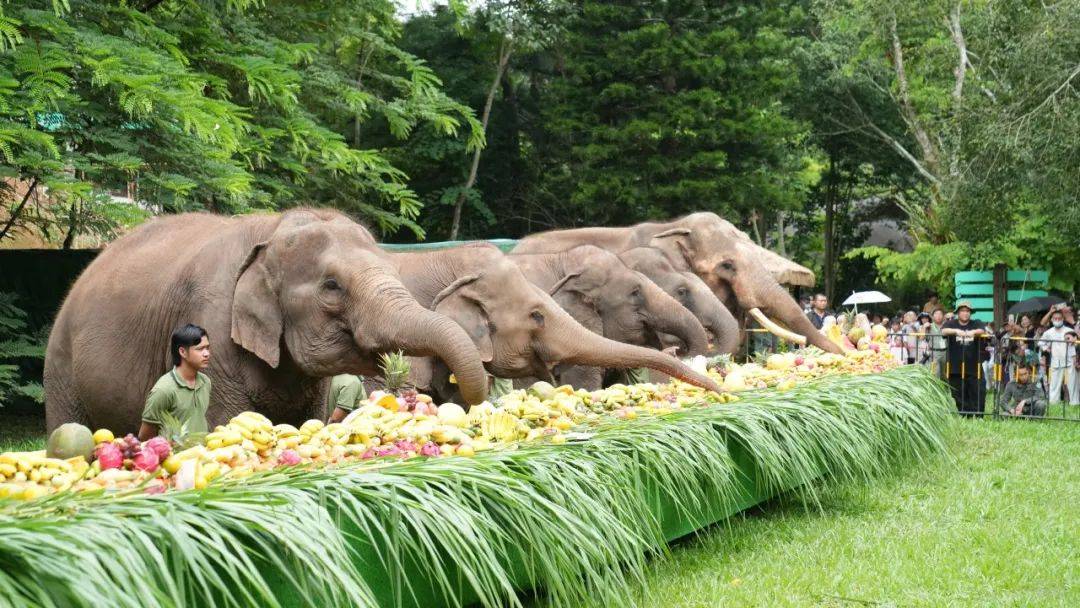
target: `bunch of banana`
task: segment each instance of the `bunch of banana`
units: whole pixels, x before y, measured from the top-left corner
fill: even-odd
[[[352,445],[367,445],[371,440],[379,435],[375,422],[368,419],[357,417],[352,420],[347,424],[350,434],[348,443]]]
[[[517,440],[519,436],[528,433],[527,427],[523,432],[519,425],[519,419],[507,412],[502,411],[498,411],[493,414],[483,419],[480,425],[481,434],[491,440],[499,442],[507,442]]]
[[[207,434],[205,444],[207,448],[213,450],[240,444],[244,441],[245,438],[240,431],[226,426],[217,426],[213,432]]]
[[[255,451],[263,451],[268,449],[273,445],[274,439],[273,423],[267,418],[257,412],[246,411],[231,419],[225,427],[239,432],[244,439],[251,442],[251,446],[245,445],[245,448]]]
[[[80,456],[66,460],[46,457],[43,450],[34,452],[11,452],[0,454],[0,481],[29,482],[61,487],[82,476],[89,466],[85,459]]]
[[[287,424],[279,424],[273,427],[274,439],[274,447],[277,449],[293,449],[300,445],[303,440],[299,430],[291,425]]]
[[[323,428],[325,424],[320,420],[312,419],[303,423],[299,429],[302,444],[310,442],[311,437]]]

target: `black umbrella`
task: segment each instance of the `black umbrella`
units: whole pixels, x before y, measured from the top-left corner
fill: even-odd
[[[1043,296],[1030,298],[1017,303],[1008,309],[1008,314],[1019,314],[1035,312],[1040,312],[1048,310],[1053,306],[1057,304],[1064,303],[1064,299],[1054,296]]]

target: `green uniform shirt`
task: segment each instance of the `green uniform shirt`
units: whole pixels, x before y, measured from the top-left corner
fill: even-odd
[[[336,407],[348,412],[354,410],[360,402],[367,399],[367,394],[361,378],[355,375],[347,374],[333,376],[327,398],[327,408],[331,413]]]
[[[208,431],[206,415],[210,400],[211,382],[207,376],[198,371],[194,389],[179,374],[175,367],[157,380],[148,395],[142,416],[143,421],[160,427],[164,424],[163,415],[167,414],[177,419],[189,433],[204,433]]]

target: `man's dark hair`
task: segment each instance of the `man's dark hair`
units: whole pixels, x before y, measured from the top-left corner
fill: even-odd
[[[171,340],[170,351],[174,368],[180,365],[181,361],[179,350],[181,348],[189,348],[200,343],[203,337],[207,337],[208,335],[205,329],[199,326],[189,323],[179,328],[172,333]]]
[[[815,300],[820,297],[821,298],[827,298],[826,294],[818,292],[820,293],[814,293],[813,299]]]

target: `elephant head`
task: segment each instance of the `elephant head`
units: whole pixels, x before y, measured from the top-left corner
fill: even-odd
[[[710,390],[720,389],[713,381],[695,372],[675,358],[658,351],[616,342],[590,331],[573,319],[553,298],[528,280],[517,265],[492,245],[474,244],[436,252],[390,254],[405,283],[421,303],[458,323],[471,338],[488,371],[501,378],[551,377],[551,370],[557,363],[615,368],[649,367]]]
[[[620,342],[655,347],[660,347],[658,333],[675,335],[685,346],[685,354],[702,354],[708,351],[708,338],[703,326],[692,313],[641,273],[629,268],[613,253],[591,245],[573,248],[558,255],[562,275],[548,291],[560,301],[561,294],[572,294],[574,300],[586,303],[596,311],[602,323],[604,336]]]
[[[767,263],[774,265],[779,256],[753,243],[745,233],[713,213],[701,212],[664,224],[647,224],[640,226],[648,246],[662,250],[677,267],[683,267],[696,273],[721,299],[730,294],[740,309],[747,312],[766,328],[783,337],[799,342],[809,342],[828,352],[840,352],[840,348],[813,327],[793,298],[778,282]],[[771,316],[787,326],[787,331],[772,321]]]
[[[708,333],[713,349],[719,353],[732,353],[739,347],[739,324],[729,310],[716,296],[700,277],[688,271],[676,269],[661,250],[649,247],[637,247],[618,254],[619,258],[630,268],[643,274],[697,317]]]
[[[375,362],[379,353],[401,350],[410,355],[437,356],[446,362],[458,378],[464,400],[473,404],[486,399],[487,379],[478,352],[467,334],[453,320],[421,306],[400,281],[393,266],[384,260],[368,230],[337,212],[303,209],[285,213],[270,234],[251,248],[236,277],[231,306],[231,336],[234,342],[276,369],[288,357],[306,375],[319,377],[345,373],[376,373]]]

